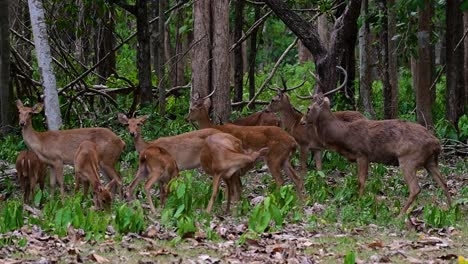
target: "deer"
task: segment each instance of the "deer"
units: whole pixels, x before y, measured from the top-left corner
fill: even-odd
[[[319,138],[326,147],[334,150],[352,162],[356,161],[358,166],[358,176],[359,196],[363,195],[370,161],[390,165],[396,165],[400,167],[410,192],[409,196],[400,212],[399,216],[405,214],[420,192],[420,188],[416,174],[417,169],[424,167],[443,190],[450,206],[452,202],[448,188],[445,181],[438,168],[438,156],[441,150],[439,140],[429,131],[421,125],[396,119],[375,121],[363,119],[352,122],[344,122],[331,112],[329,99],[320,94],[313,96],[313,101],[303,119],[308,128],[316,129]]]
[[[153,214],[157,213],[156,212],[150,192],[152,187],[155,183],[159,183],[160,195],[160,201],[161,205],[165,205],[169,187],[168,185],[170,180],[178,176],[179,172],[178,165],[169,152],[156,144],[149,144],[139,155],[139,166],[136,175],[129,188],[126,194],[127,200],[132,201],[134,198],[134,190],[136,187],[142,180],[147,179],[144,187],[146,194],[147,201]]]
[[[19,153],[16,160],[16,167],[18,180],[21,187],[24,193],[23,198],[24,203],[28,203],[31,202],[35,194],[36,183],[40,184],[39,185],[41,190],[44,191],[45,183],[45,179],[47,172],[47,165],[39,159],[37,155],[33,151],[29,150],[24,150]]]
[[[270,111],[266,109],[264,109],[264,110],[256,112],[245,117],[242,117],[235,120],[231,122],[231,123],[235,125],[246,126],[275,126],[279,127],[281,126],[281,122],[279,118],[273,113]]]
[[[121,124],[126,125],[131,136],[133,137],[136,150],[140,153],[150,145],[156,145],[166,150],[173,158],[177,162],[178,170],[180,171],[198,168],[201,166],[200,161],[200,153],[207,137],[220,132],[219,130],[208,128],[190,132],[179,135],[159,138],[149,142],[145,141],[141,133],[141,128],[149,117],[146,115],[134,118],[129,118],[123,113],[118,113],[118,119]],[[241,188],[241,184],[240,177],[233,177],[228,181],[231,181],[230,187],[234,189],[229,191],[236,194]],[[239,197],[234,196],[234,200]]]
[[[109,210],[111,207],[112,201],[112,197],[107,187],[105,187],[101,184],[99,174],[99,164],[98,145],[92,141],[84,140],[80,144],[74,156],[75,174],[75,193],[78,193],[80,187],[80,183],[83,183],[83,193],[84,197],[87,197],[90,184],[92,187],[93,199],[94,203],[94,207],[98,210],[104,209]]]
[[[286,82],[282,77],[283,85],[283,89],[277,88],[272,90],[276,91],[277,93],[271,100],[267,108],[268,111],[280,113],[280,118],[285,130],[293,136],[299,145],[300,153],[300,171],[302,175],[305,175],[307,170],[307,160],[309,151],[313,152],[315,164],[317,170],[322,170],[322,164],[321,151],[325,148],[318,138],[315,130],[311,129],[307,130],[304,125],[300,124],[303,114],[292,106],[288,92],[301,86],[298,86],[288,89]],[[333,112],[338,118],[346,122],[353,122],[353,121],[365,118],[365,116],[358,112],[354,111],[339,111],[341,112]],[[341,89],[346,83],[346,76],[344,82],[336,89]]]
[[[276,183],[278,189],[285,183],[281,173],[282,169],[295,184],[298,196],[302,201],[303,182],[302,178],[298,176],[296,172],[291,165],[290,158],[297,148],[297,144],[293,137],[279,127],[269,126],[239,126],[231,124],[219,125],[212,125],[208,112],[211,105],[210,98],[216,90],[215,88],[211,93],[204,97],[200,97],[199,93],[194,93],[191,99],[189,111],[187,118],[188,120],[197,122],[200,129],[213,128],[232,135],[241,140],[243,147],[254,151],[258,151],[263,148],[268,147],[269,151],[265,156],[266,164]]]
[[[43,107],[43,103],[38,103],[31,108],[24,106],[22,102],[18,99],[17,106],[19,113],[19,124],[22,130],[22,136],[27,146],[36,153],[39,159],[51,167],[50,183],[51,189],[51,195],[54,195],[56,182],[58,181],[60,188],[61,196],[64,197],[63,166],[65,164],[74,165],[74,156],[81,143],[86,140],[93,142],[97,145],[97,152],[99,160],[99,166],[104,175],[114,184],[122,185],[121,175],[115,170],[115,165],[118,160],[121,153],[125,147],[125,143],[120,138],[107,128],[83,128],[63,130],[40,132],[35,131],[32,125],[32,116],[41,112]]]
[[[209,214],[211,211],[218,192],[219,186],[221,179],[225,181],[227,186],[227,201],[226,212],[229,212],[232,195],[240,195],[237,193],[228,192],[233,189],[229,186],[231,177],[235,177],[245,173],[240,171],[252,166],[257,159],[267,153],[268,148],[263,148],[258,151],[247,151],[243,149],[241,140],[227,133],[220,133],[209,136],[206,140],[206,142],[201,151],[201,164],[205,172],[213,176],[213,192],[206,210]],[[240,192],[242,190],[236,190]]]

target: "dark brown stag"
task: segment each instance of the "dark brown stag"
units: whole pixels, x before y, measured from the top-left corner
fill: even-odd
[[[315,126],[319,137],[326,147],[336,151],[351,161],[358,161],[358,173],[359,195],[363,195],[368,170],[369,162],[376,162],[391,165],[400,165],[405,180],[409,187],[409,196],[401,211],[400,216],[406,212],[419,193],[420,189],[416,175],[416,169],[423,167],[428,171],[443,190],[448,200],[449,207],[451,203],[451,198],[445,181],[438,168],[438,158],[441,148],[438,139],[434,136],[427,129],[420,125],[400,120],[383,120],[379,121],[365,120],[360,120],[350,123],[342,121],[333,114],[330,109],[329,99],[319,94],[315,96],[313,102],[309,107],[304,121]]]

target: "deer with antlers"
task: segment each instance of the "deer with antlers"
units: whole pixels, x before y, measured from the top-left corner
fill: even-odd
[[[267,126],[239,126],[231,124],[219,125],[216,126],[212,124],[208,113],[211,103],[210,97],[217,91],[213,89],[212,93],[204,97],[200,97],[197,92],[191,99],[189,113],[187,117],[188,120],[197,122],[200,128],[214,128],[225,133],[228,133],[241,140],[244,148],[258,151],[263,148],[268,147],[269,150],[265,157],[266,162],[270,172],[275,180],[278,188],[283,185],[284,180],[281,174],[282,169],[294,183],[299,197],[302,199],[303,183],[302,178],[298,176],[296,172],[291,165],[290,158],[296,149],[297,144],[293,137],[279,127]]]
[[[232,124],[242,126],[275,126],[279,127],[281,126],[281,122],[279,118],[273,113],[267,109],[264,110],[260,111],[259,111],[249,115],[248,116],[239,118],[231,122]]]
[[[309,151],[314,152],[314,158],[317,170],[322,170],[322,165],[321,152],[324,148],[317,135],[315,129],[306,129],[304,125],[300,124],[303,114],[294,108],[290,102],[290,99],[286,92],[294,90],[302,86],[305,81],[298,85],[292,88],[287,88],[287,83],[282,77],[283,89],[276,88],[271,90],[278,92],[272,99],[270,103],[267,107],[268,110],[274,112],[279,112],[284,129],[292,135],[298,143],[300,147],[300,164],[301,174],[305,175],[307,168],[307,160]],[[354,111],[341,111],[334,113],[338,118],[346,122],[350,122],[365,118],[361,113]],[[346,84],[347,78],[346,71],[340,67],[343,71],[345,75],[344,82],[336,89],[341,89]]]
[[[399,165],[402,171],[405,180],[409,187],[409,196],[401,211],[400,216],[406,212],[419,194],[420,190],[416,174],[418,168],[424,167],[443,190],[447,198],[449,206],[451,206],[451,197],[445,181],[438,168],[438,158],[441,148],[438,139],[429,131],[421,125],[401,120],[386,120],[376,121],[364,119],[351,122],[345,122],[336,117],[331,111],[329,99],[320,94],[313,96],[313,102],[308,108],[307,112],[302,121],[307,125],[312,124],[312,129],[316,129],[318,137],[325,146],[336,151],[351,161],[357,161],[358,167],[358,173],[359,195],[363,195],[368,169],[370,162],[376,162],[388,165]]]
[[[64,197],[63,172],[63,168],[64,164],[74,165],[74,156],[82,141],[88,140],[96,144],[99,162],[99,166],[104,175],[109,179],[112,184],[122,185],[121,177],[114,167],[119,157],[125,146],[124,142],[110,130],[106,128],[83,128],[66,130],[39,132],[35,131],[32,125],[32,116],[42,111],[43,105],[39,103],[32,107],[25,107],[19,99],[16,104],[19,112],[19,124],[22,129],[22,136],[27,146],[36,153],[40,160],[52,167],[50,178],[51,192],[52,196],[55,190],[56,180],[59,184],[62,197]]]

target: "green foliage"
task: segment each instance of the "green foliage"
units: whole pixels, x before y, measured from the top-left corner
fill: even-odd
[[[23,206],[21,202],[15,201],[8,201],[4,206],[1,212],[0,219],[0,233],[3,233],[17,229],[23,226],[24,222],[23,217]]]
[[[463,142],[466,142],[468,139],[468,115],[466,114],[459,119],[458,126],[460,132],[459,136],[459,140]]]
[[[15,163],[19,151],[26,149],[26,147],[21,137],[22,136],[15,135],[11,134],[13,135],[8,135],[2,138],[0,138],[0,160],[5,160],[11,163]]]
[[[136,200],[130,205],[124,203],[117,209],[115,219],[115,226],[118,232],[124,234],[129,232],[138,233],[142,232],[145,228],[146,224],[145,224],[143,211],[140,201]]]
[[[356,257],[354,252],[353,251],[349,251],[345,256],[344,260],[344,264],[355,264],[356,262]]]
[[[296,193],[294,187],[291,185],[286,185],[281,187],[279,191],[273,193],[266,197],[263,202],[255,206],[251,215],[249,219],[249,230],[259,233],[263,232],[270,226],[270,222],[274,224],[273,226],[282,226],[285,219],[295,208],[296,210],[297,198]],[[295,217],[299,217],[296,214]]]
[[[317,171],[313,170],[309,172],[305,180],[305,189],[311,199],[311,203],[317,202],[321,203],[326,201],[330,197],[331,191],[329,185],[326,181],[326,177],[323,171]]]
[[[424,219],[427,224],[433,227],[439,228],[453,226],[457,220],[461,219],[462,213],[459,206],[453,206],[447,211],[441,209],[437,206],[432,204],[427,204],[424,209]]]

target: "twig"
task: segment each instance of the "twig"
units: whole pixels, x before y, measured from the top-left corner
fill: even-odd
[[[246,106],[249,107],[262,92],[270,81],[279,67],[281,63],[284,59],[287,54],[296,44],[298,40],[297,36],[294,40],[286,49],[275,64],[271,72],[267,78],[263,83],[256,94],[253,97],[248,103]]]
[[[253,31],[259,27],[268,17],[268,16],[272,14],[272,12],[274,11],[270,10],[262,17],[253,24],[247,31],[237,42],[233,44],[229,50],[229,52],[230,52],[243,42],[251,35]]]

